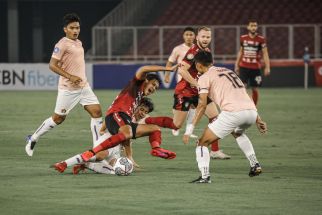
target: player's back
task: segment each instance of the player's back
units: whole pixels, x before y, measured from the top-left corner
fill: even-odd
[[[209,98],[213,100],[219,106],[222,111],[227,111],[232,112],[244,110],[256,110],[256,106],[247,93],[243,83],[236,74],[232,71],[226,68],[220,67],[215,67],[213,66],[204,74],[200,77],[198,82],[200,89],[200,94],[204,90],[208,91]]]

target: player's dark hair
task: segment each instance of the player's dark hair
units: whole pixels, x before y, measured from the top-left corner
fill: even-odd
[[[67,25],[73,22],[79,22],[80,24],[80,19],[78,15],[75,13],[69,13],[71,14],[66,14],[63,18],[63,26],[66,27],[67,27]]]
[[[148,113],[152,112],[154,109],[154,105],[151,99],[147,97],[143,97],[141,100],[140,105],[144,105],[145,106],[149,109]]]
[[[157,80],[159,82],[159,86],[161,84],[161,80],[159,76],[156,74],[150,73],[146,75],[146,79],[150,81],[151,80]]]
[[[213,58],[211,52],[205,51],[199,51],[194,57],[194,59],[195,63],[199,63],[203,65],[204,66],[208,66],[213,64]]]
[[[250,19],[248,19],[248,24],[251,23],[257,23],[257,20],[252,18]]]
[[[184,27],[183,33],[187,32],[185,31],[190,31],[194,33],[195,33],[195,32],[194,28],[190,27],[186,27],[185,29]]]

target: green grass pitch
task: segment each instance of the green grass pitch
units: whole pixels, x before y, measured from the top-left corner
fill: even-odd
[[[269,125],[269,134],[260,136],[254,125],[247,133],[253,143],[257,156],[263,167],[263,174],[253,178],[248,178],[249,164],[231,136],[221,141],[221,149],[233,157],[229,161],[211,160],[212,184],[188,184],[190,180],[195,179],[199,174],[195,160],[194,143],[183,145],[180,137],[172,137],[170,130],[162,129],[163,147],[177,152],[177,158],[173,160],[163,160],[149,155],[149,144],[147,138],[136,139],[134,146],[134,159],[144,168],[127,177],[97,174],[90,172],[74,176],[69,168],[63,175],[49,168],[51,164],[91,148],[90,122],[88,114],[79,105],[74,109],[63,124],[41,138],[36,147],[34,157],[28,157],[24,151],[26,135],[31,133],[53,112],[56,98],[56,92],[0,92],[0,214],[58,214],[171,214],[304,214],[322,214],[322,89],[308,89],[261,89],[259,109],[262,117]],[[162,115],[172,116],[172,91],[161,90],[151,97],[156,106],[153,116]],[[113,100],[118,91],[96,91],[104,111]],[[204,118],[195,132],[200,135],[207,123]]]

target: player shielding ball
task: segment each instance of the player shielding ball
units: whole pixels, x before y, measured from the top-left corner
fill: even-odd
[[[257,112],[256,106],[248,95],[242,82],[234,72],[226,68],[216,67],[212,66],[213,62],[212,56],[210,52],[203,51],[197,53],[195,56],[195,61],[198,72],[202,74],[198,81],[199,89],[199,102],[196,111],[196,115],[193,121],[193,125],[189,132],[192,133],[196,124],[198,123],[204,113],[207,106],[207,99],[208,97],[214,101],[220,107],[221,111],[216,120],[209,123],[202,136],[199,140],[196,149],[196,158],[201,175],[198,179],[191,182],[194,183],[211,183],[209,168],[210,159],[208,147],[209,144],[216,140],[221,139],[231,134],[235,137],[236,141],[240,148],[244,153],[250,164],[250,170],[249,175],[250,177],[258,175],[263,171],[257,159],[251,142],[245,134],[245,130],[256,123],[258,128],[261,133],[265,133],[267,129],[266,123],[261,120]],[[187,144],[189,140],[189,134],[184,136],[184,140]]]
[[[175,129],[172,119],[168,117],[160,117],[154,118],[150,121],[144,121],[148,124],[140,124],[132,122],[134,111],[141,101],[143,97],[155,93],[161,82],[157,74],[146,74],[150,72],[165,71],[171,71],[175,70],[177,66],[169,68],[158,66],[148,65],[150,66],[144,66],[139,68],[134,77],[115,99],[107,111],[105,119],[105,124],[107,129],[112,136],[104,140],[96,147],[79,155],[70,165],[74,165],[78,163],[85,162],[95,158],[97,153],[116,146],[125,141],[145,136],[149,136],[149,141],[152,148],[151,155],[167,159],[172,159],[176,157],[176,153],[162,148],[160,146],[162,141],[161,138],[161,130],[156,124],[160,124],[160,126]],[[63,172],[67,167],[65,162],[55,163],[54,167],[60,172]]]

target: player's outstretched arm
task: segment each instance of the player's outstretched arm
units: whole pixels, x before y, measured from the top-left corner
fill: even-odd
[[[169,83],[170,81],[170,73],[171,72],[167,71],[165,73],[164,79],[165,83]],[[168,61],[166,65],[166,67],[172,67],[173,63],[169,61]]]
[[[152,72],[167,71],[174,71],[179,66],[177,65],[169,67],[160,66],[156,65],[146,65],[148,66],[144,66],[140,67],[136,73],[136,78],[140,80],[144,80],[146,76],[146,73]]]
[[[72,75],[65,71],[58,65],[59,61],[59,60],[55,58],[51,58],[50,63],[49,61],[49,66],[50,70],[51,70],[57,74],[66,78],[73,83],[77,85],[81,83],[79,82],[82,82],[82,79],[80,77]]]
[[[121,144],[125,147],[124,148],[125,156],[132,161],[133,165],[135,166],[133,167],[140,168],[140,166],[134,161],[133,157],[132,142],[129,140],[126,141]]]
[[[192,77],[188,71],[191,66],[187,63],[185,62],[181,62],[178,68],[178,71],[180,75],[181,75],[183,79],[190,83],[191,86],[197,87],[198,85],[197,81]]]
[[[184,144],[188,144],[189,142],[190,136],[193,132],[195,126],[197,125],[204,114],[207,107],[207,103],[208,93],[200,93],[199,96],[198,105],[196,109],[196,112],[194,118],[191,125],[190,123],[187,127],[185,135],[183,136],[183,140]]]

